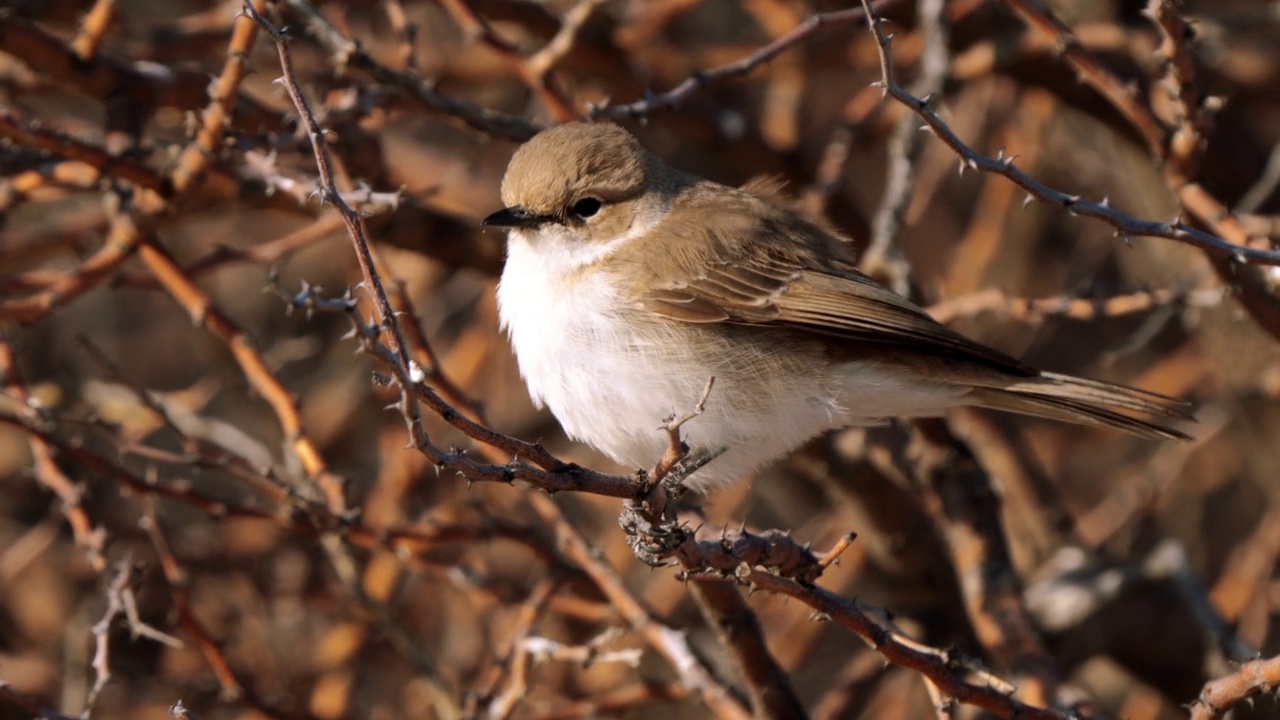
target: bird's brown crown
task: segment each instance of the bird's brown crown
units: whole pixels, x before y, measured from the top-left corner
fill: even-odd
[[[607,203],[635,196],[645,188],[652,158],[628,131],[611,123],[589,123],[573,122],[543,131],[518,149],[511,161],[502,184],[502,200],[507,207],[520,207],[534,215],[554,215],[588,194]]]

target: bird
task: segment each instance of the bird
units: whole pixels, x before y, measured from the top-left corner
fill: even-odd
[[[717,455],[684,482],[701,491],[735,481],[826,432],[840,428],[881,425],[891,419],[940,416],[953,407],[972,406],[1117,429],[1144,437],[1188,439],[1174,424],[1193,420],[1185,402],[1136,388],[1039,370],[949,329],[857,268],[853,244],[824,221],[804,216],[770,180],[754,180],[736,189],[671,167],[616,123],[570,122],[541,131],[516,150],[500,183],[503,208],[485,217],[482,225],[507,229],[507,259],[496,291],[500,325],[508,334],[520,373],[536,406],[549,408],[570,438],[588,444],[626,467],[651,468],[670,442],[661,422],[694,406],[711,380],[715,381],[700,414],[683,428],[688,444]]]

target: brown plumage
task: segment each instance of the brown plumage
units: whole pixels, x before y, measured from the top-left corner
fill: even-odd
[[[935,415],[957,405],[970,405],[1118,429],[1149,437],[1187,438],[1169,423],[1191,420],[1185,403],[1139,389],[1041,371],[946,328],[915,305],[856,270],[849,243],[830,227],[801,216],[765,181],[734,189],[675,170],[642,148],[629,133],[613,125],[568,124],[543,132],[517,151],[502,185],[506,207],[485,222],[511,228],[508,265],[499,288],[499,309],[535,401],[547,403],[569,431],[629,465],[649,465],[661,451],[663,439],[651,429],[655,419],[692,404],[709,375],[717,380],[707,411],[689,431],[728,451],[699,475],[726,480],[828,428],[873,423],[885,417]]]

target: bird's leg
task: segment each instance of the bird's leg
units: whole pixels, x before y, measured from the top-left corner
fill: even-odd
[[[688,533],[679,523],[675,508],[676,500],[663,482],[651,483],[646,475],[643,480],[650,489],[640,498],[626,500],[619,522],[636,557],[651,566],[658,567],[667,564],[667,558],[688,538]]]
[[[667,558],[688,540],[692,539],[692,533],[680,524],[677,509],[678,501],[687,490],[683,482],[695,472],[720,455],[725,449],[700,447],[691,449],[681,438],[680,427],[702,413],[714,382],[713,376],[708,381],[694,409],[685,415],[669,417],[662,428],[668,434],[669,444],[664,454],[652,471],[642,473],[641,481],[647,489],[638,498],[626,500],[619,521],[636,556],[651,566],[666,565]]]

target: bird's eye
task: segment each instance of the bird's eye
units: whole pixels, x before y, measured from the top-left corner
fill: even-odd
[[[571,206],[570,213],[575,217],[582,219],[590,218],[598,213],[602,206],[602,201],[593,197],[586,197],[579,200]]]

